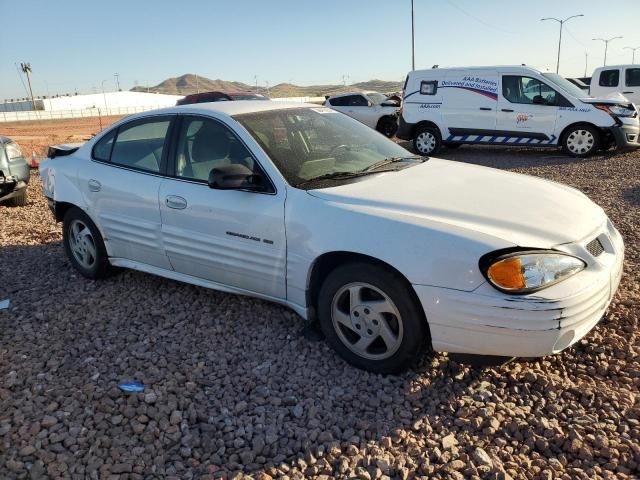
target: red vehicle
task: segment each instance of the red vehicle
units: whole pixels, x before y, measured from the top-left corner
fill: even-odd
[[[232,92],[213,91],[209,92],[206,92],[188,95],[177,101],[176,105],[183,105],[212,102],[225,101],[248,100],[269,100],[269,98],[263,95],[252,92]]]

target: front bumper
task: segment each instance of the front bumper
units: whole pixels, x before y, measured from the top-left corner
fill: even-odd
[[[569,279],[535,293],[521,296],[501,293],[487,283],[470,292],[427,286],[413,285],[423,306],[429,324],[434,351],[518,357],[537,357],[557,353],[572,345],[586,335],[602,318],[618,287],[621,278],[624,253],[624,247],[621,236],[609,222],[607,227],[597,236],[606,251],[596,257],[591,257],[584,247],[597,234],[582,242],[558,248],[589,261],[587,268]]]
[[[640,148],[640,127],[636,124],[638,123],[632,124],[621,123],[621,124],[609,128],[609,130],[614,137],[617,148],[624,149],[631,149]]]
[[[9,199],[13,197],[19,192],[27,187],[28,185],[27,181],[19,180],[16,176],[12,176],[8,177],[0,176],[0,200],[5,200]]]

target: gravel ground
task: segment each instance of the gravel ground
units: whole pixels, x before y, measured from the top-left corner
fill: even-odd
[[[442,153],[443,157],[518,171],[561,181],[581,189],[603,206],[625,238],[627,248],[624,280],[605,319],[583,341],[559,355],[482,370],[460,365],[441,354],[424,358],[416,369],[401,376],[377,376],[349,367],[322,342],[310,342],[302,337],[302,322],[293,313],[277,305],[182,284],[138,272],[124,271],[106,281],[93,282],[77,276],[64,256],[59,225],[54,224],[41,194],[39,177],[33,175],[27,208],[0,207],[0,299],[11,298],[10,310],[0,310],[0,478],[243,478],[312,478],[521,478],[560,479],[638,478],[640,465],[640,344],[637,327],[640,310],[640,152],[578,161],[552,152],[464,147]],[[141,393],[122,393],[116,385],[123,380],[141,380],[147,388]]]

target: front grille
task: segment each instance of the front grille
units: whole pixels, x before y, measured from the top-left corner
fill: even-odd
[[[594,257],[597,257],[603,253],[604,249],[604,248],[598,238],[595,238],[595,239],[588,243],[586,246],[587,251]]]

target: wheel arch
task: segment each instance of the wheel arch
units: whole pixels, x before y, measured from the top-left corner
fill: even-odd
[[[441,138],[442,136],[442,131],[440,127],[434,122],[429,120],[421,120],[421,121],[417,123],[413,126],[412,133],[412,138],[415,137],[417,131],[424,127],[433,128],[437,129],[440,134]]]
[[[61,222],[64,218],[67,211],[74,207],[82,210],[82,208],[75,204],[70,202],[56,202],[53,211],[54,217],[57,222]]]
[[[391,272],[399,277],[404,284],[422,314],[423,320],[427,328],[427,333],[430,341],[430,330],[426,314],[414,288],[405,275],[396,268],[388,263],[375,257],[360,253],[349,251],[332,251],[323,254],[316,258],[309,269],[307,281],[306,299],[308,314],[308,319],[313,322],[317,320],[317,304],[319,291],[324,279],[337,267],[345,264],[358,262],[363,263],[367,263],[381,267]]]
[[[558,138],[558,145],[562,146],[568,131],[572,128],[580,126],[586,126],[590,127],[594,129],[602,135],[601,128],[592,123],[585,121],[577,121],[579,122],[574,122],[568,125],[563,129]]]

